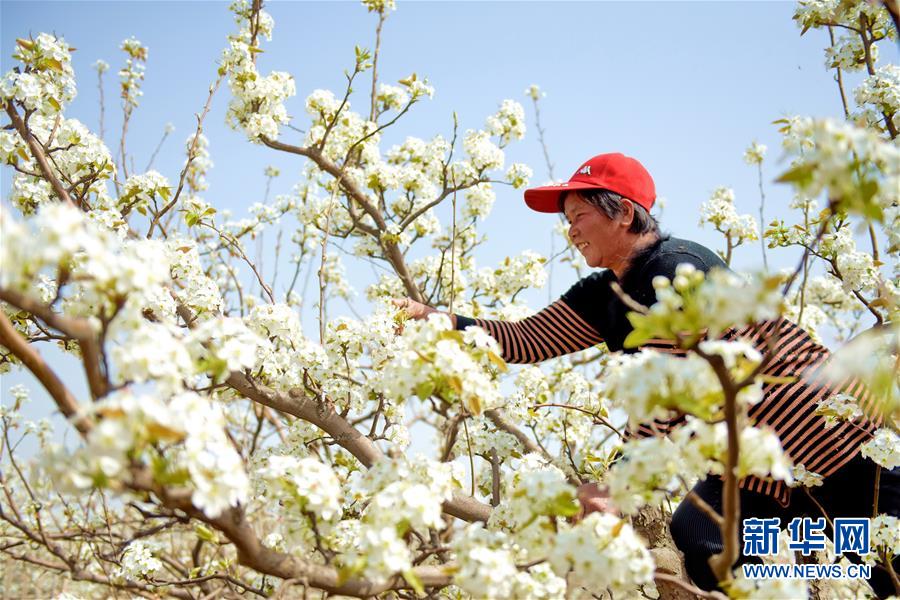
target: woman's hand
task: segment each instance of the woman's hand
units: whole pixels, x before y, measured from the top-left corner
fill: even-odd
[[[403,309],[410,318],[415,319],[425,319],[430,314],[440,312],[431,307],[407,297],[403,299],[393,299],[392,302],[396,307]]]
[[[618,515],[618,511],[613,504],[609,496],[608,488],[605,485],[601,487],[594,483],[586,483],[579,486],[577,492],[577,496],[581,506],[581,511],[575,520],[580,520],[589,514],[596,512],[603,512]]]

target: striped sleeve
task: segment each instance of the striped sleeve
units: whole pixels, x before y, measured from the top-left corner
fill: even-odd
[[[481,327],[497,340],[502,350],[502,357],[506,362],[522,364],[538,362],[589,348],[603,341],[598,332],[562,300],[558,300],[541,311],[523,320],[514,322],[483,319],[474,319],[456,315],[457,329],[463,329],[473,325]]]
[[[814,341],[806,331],[787,319],[781,318],[731,332],[726,337],[747,339],[764,355],[768,354],[768,361],[762,371],[763,375],[785,380],[772,379],[763,384],[763,400],[749,409],[749,417],[755,425],[772,429],[780,439],[783,449],[794,464],[802,464],[808,470],[824,477],[831,475],[858,454],[860,445],[870,438],[882,419],[871,396],[860,381],[852,377],[837,379],[824,375],[829,368],[830,354],[827,349]],[[816,411],[819,402],[836,393],[846,393],[857,399],[864,416],[853,421],[843,421],[831,426]],[[783,483],[750,476],[741,482],[741,488],[770,495],[785,505],[791,492]]]

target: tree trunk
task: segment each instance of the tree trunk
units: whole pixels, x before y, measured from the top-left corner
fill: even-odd
[[[632,525],[637,532],[647,540],[650,551],[656,563],[657,571],[676,577],[690,584],[685,568],[682,554],[676,547],[669,530],[670,514],[658,507],[646,506],[632,518]],[[657,586],[660,600],[693,600],[696,596],[674,583],[658,581]]]

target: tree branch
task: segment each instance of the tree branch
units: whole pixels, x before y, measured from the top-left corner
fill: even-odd
[[[65,417],[72,420],[77,430],[82,434],[86,434],[90,429],[90,423],[87,419],[78,416],[79,410],[79,403],[71,392],[36,350],[15,330],[10,321],[4,313],[0,310],[0,343],[12,352],[29,370],[40,382],[54,400]]]
[[[51,185],[56,195],[63,201],[70,205],[76,206],[48,163],[46,155],[38,142],[22,120],[11,101],[6,103],[5,110],[10,117],[14,127],[21,137],[26,143],[31,151],[32,155],[38,163],[40,170]]]
[[[48,306],[14,290],[0,288],[0,300],[34,315],[42,320],[48,325],[77,340],[81,349],[83,362],[92,396],[95,400],[104,396],[108,393],[109,386],[101,368],[100,359],[100,347],[95,333],[87,320],[67,317],[56,313]]]

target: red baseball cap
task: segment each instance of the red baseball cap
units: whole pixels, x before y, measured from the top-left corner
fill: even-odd
[[[559,183],[526,190],[524,194],[526,204],[535,211],[549,213],[559,212],[558,200],[561,194],[567,191],[595,189],[605,189],[619,194],[643,207],[649,212],[656,198],[655,185],[651,176],[639,161],[619,153],[599,154],[583,163],[567,182]]]

